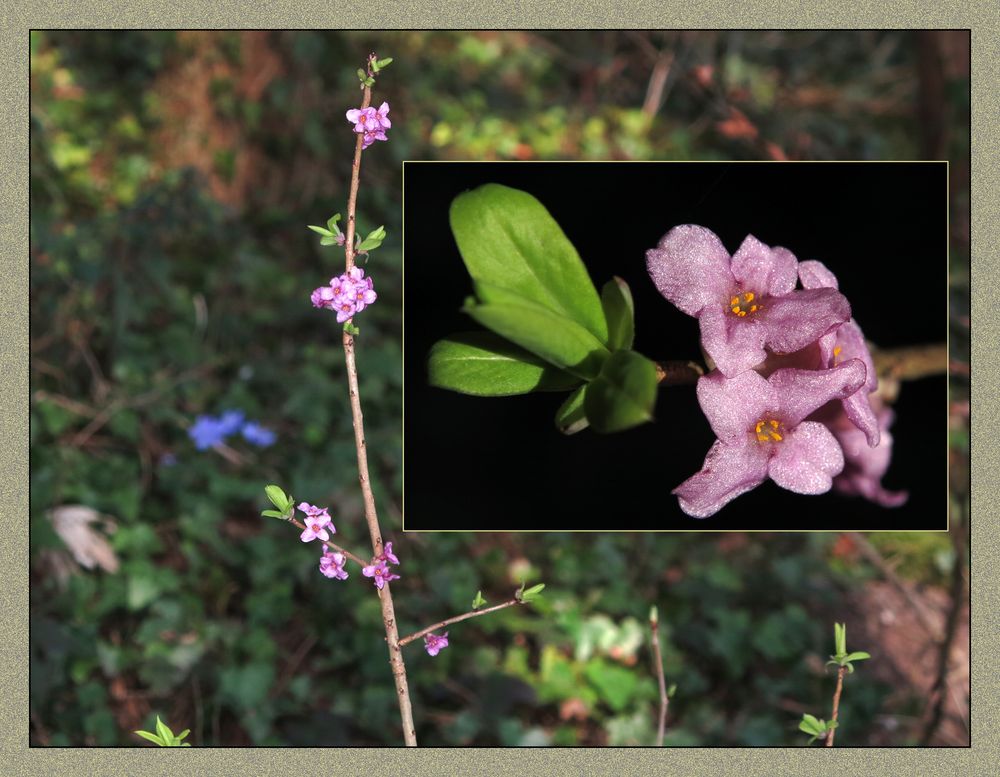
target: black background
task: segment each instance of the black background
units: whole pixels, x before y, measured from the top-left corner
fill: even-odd
[[[660,389],[655,422],[621,433],[600,436],[589,429],[568,437],[555,430],[553,416],[567,393],[543,393],[497,398],[471,397],[427,386],[426,355],[436,339],[481,328],[459,310],[473,289],[448,225],[450,202],[461,192],[491,181],[526,190],[544,204],[578,250],[598,290],[615,274],[628,281],[636,303],[636,350],[653,359],[701,359],[697,321],[677,310],[656,291],[645,270],[645,255],[673,225],[695,223],[715,231],[731,254],[747,234],[791,250],[799,260],[818,259],[834,272],[866,337],[883,348],[945,341],[947,321],[947,168],[939,163],[556,163],[406,163],[404,173],[404,515],[406,530],[838,530],[939,530],[947,527],[947,434],[946,379],[943,375],[904,384],[895,406],[893,461],[882,485],[911,492],[906,506],[890,510],[856,497],[795,495],[767,481],[705,520],[684,515],[670,491],[700,469],[714,437],[697,403],[693,386]]]

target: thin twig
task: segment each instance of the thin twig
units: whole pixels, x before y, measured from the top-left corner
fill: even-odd
[[[362,492],[365,511],[365,517],[371,540],[374,557],[382,554],[382,540],[373,493],[371,488],[355,357],[353,335],[345,328],[342,339],[345,356],[359,472],[359,481]],[[394,677],[400,711],[404,742],[408,747],[417,745],[407,678],[400,646],[390,587],[387,583],[379,593],[391,669]],[[350,270],[354,265],[354,243],[356,211],[363,138],[363,134],[359,133],[356,140],[348,205],[345,250],[346,269]],[[362,110],[368,107],[371,101],[371,88],[365,85],[363,93]],[[369,58],[369,63],[375,58],[373,53]]]
[[[937,343],[883,350],[877,348],[871,352],[879,377],[903,380],[913,380],[933,375],[945,373],[948,369],[948,351],[945,343]]]
[[[660,699],[660,704],[656,744],[659,748],[663,745],[665,735],[666,719],[669,702],[669,698],[667,693],[658,630],[658,615],[655,607],[651,609],[649,622],[655,668],[657,676]]]
[[[838,719],[839,706],[843,685],[843,679],[847,670],[846,666],[839,666],[838,672],[837,682],[833,699],[833,704],[831,718],[831,723],[836,723]],[[834,737],[836,728],[832,728],[828,731],[825,743],[825,747],[832,747],[834,743]]]
[[[455,623],[483,615],[523,603],[524,602],[515,598],[488,608],[469,611],[465,613],[438,622],[411,634],[399,640],[399,646],[401,647],[423,637],[431,632],[449,625]]]
[[[330,541],[321,541],[324,545],[343,554],[348,558],[363,567],[368,566],[369,562],[350,552],[338,545]],[[301,529],[305,530],[306,526],[294,518],[288,518],[289,522]]]
[[[676,361],[662,361],[656,363],[657,382],[664,386],[677,385],[689,385],[697,383],[698,379],[705,374],[705,369],[695,362],[691,361],[674,360]]]

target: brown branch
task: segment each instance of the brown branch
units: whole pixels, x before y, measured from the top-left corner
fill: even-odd
[[[656,362],[656,370],[658,383],[665,386],[676,385],[691,385],[697,383],[698,378],[705,374],[705,370],[697,362],[678,360]]]
[[[649,624],[650,628],[654,661],[657,676],[660,700],[656,745],[661,748],[664,742],[666,721],[669,699],[666,688],[658,631],[658,614],[657,607],[652,607],[650,613]]]
[[[846,666],[839,666],[838,671],[837,684],[835,690],[831,718],[831,723],[836,723],[838,718],[840,698],[842,692],[844,676],[847,670]],[[827,733],[825,744],[826,747],[832,747],[834,743],[835,728],[831,728]]]
[[[399,646],[402,647],[436,630],[457,622],[480,616],[516,605],[523,604],[522,600],[514,598],[503,603],[479,610],[473,610],[438,622],[411,634],[399,640]]]
[[[326,546],[347,556],[346,557],[363,567],[368,566],[370,563],[333,542],[320,540]],[[288,521],[304,531],[306,526],[293,517],[288,519]]]
[[[374,556],[382,554],[382,541],[374,497],[371,487],[368,465],[353,335],[345,327],[342,338],[346,365],[358,463],[359,481],[363,497],[365,517],[369,532]],[[404,742],[409,747],[417,744],[405,666],[402,656],[390,587],[388,582],[379,592],[383,621],[389,653],[389,662],[394,677],[400,711]],[[354,243],[356,212],[363,138],[363,133],[358,133],[352,169],[351,184],[348,205],[345,250],[346,269],[350,270],[354,265]],[[363,93],[362,110],[368,107],[371,101],[371,88],[365,85]],[[373,53],[369,58],[369,66],[374,57]]]

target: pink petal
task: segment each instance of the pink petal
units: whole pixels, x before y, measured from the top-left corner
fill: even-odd
[[[362,111],[359,109],[351,109],[346,112],[346,117],[350,122],[354,123],[358,122],[362,115]]]
[[[843,400],[843,408],[850,421],[864,434],[869,446],[873,448],[879,445],[880,439],[880,431],[875,414],[870,404],[867,390],[863,387]]]
[[[836,277],[823,263],[813,260],[798,263],[798,275],[804,289],[808,289],[829,288],[836,289],[840,288]]]
[[[311,528],[307,528],[301,533],[300,538],[302,542],[307,542],[311,541],[316,538],[316,534]]]
[[[843,360],[857,358],[863,361],[868,371],[866,386],[869,392],[876,390],[878,384],[877,375],[871,354],[869,350],[862,331],[856,322],[852,319],[836,329],[836,345],[842,349],[836,358]]]
[[[705,307],[699,316],[702,345],[720,371],[727,376],[735,376],[753,368],[765,360],[767,355],[763,347],[767,329],[758,316],[738,317],[725,308],[719,307]]]
[[[768,475],[782,488],[801,494],[813,494],[826,493],[831,487],[833,477],[844,469],[844,456],[837,440],[824,424],[809,421],[802,423],[787,433],[784,440],[776,446],[776,451],[769,461]]]
[[[763,447],[749,442],[745,445],[727,445],[717,440],[708,452],[702,470],[685,481],[671,492],[678,496],[681,509],[690,516],[700,518],[711,516],[733,499],[762,483],[766,477],[768,457]]]
[[[776,370],[768,379],[778,398],[777,406],[771,408],[777,412],[786,427],[793,427],[814,411],[831,400],[844,398],[854,393],[864,384],[866,371],[861,360],[853,359],[831,369],[823,370],[804,370],[789,368]]]
[[[682,311],[695,317],[706,306],[720,307],[727,302],[735,288],[735,281],[730,270],[728,253],[718,237],[708,229],[694,225],[683,225],[672,228],[660,241],[657,248],[647,251],[647,270],[660,293]]]
[[[724,442],[736,444],[745,439],[749,431],[767,410],[776,409],[778,402],[775,390],[767,380],[754,371],[747,371],[729,380],[719,371],[715,370],[698,379],[696,391],[699,403],[717,437]]]
[[[731,269],[742,290],[755,291],[759,296],[784,295],[795,289],[797,262],[795,256],[788,250],[780,247],[772,248],[761,242],[751,235],[747,236],[732,258]]]
[[[832,289],[795,290],[784,296],[769,298],[757,317],[766,327],[766,343],[769,348],[780,353],[791,353],[804,347],[849,319],[851,315],[849,303],[843,295]]]

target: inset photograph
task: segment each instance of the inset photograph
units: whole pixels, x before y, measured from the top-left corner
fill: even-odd
[[[948,265],[948,171],[946,162],[454,163],[406,162],[404,170],[404,527],[405,531],[941,531],[948,527],[947,385]]]

